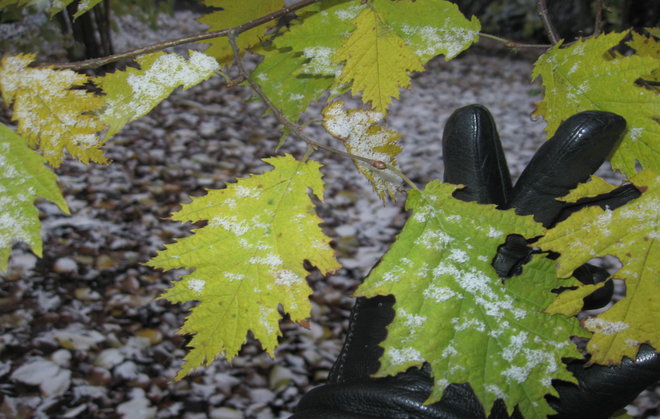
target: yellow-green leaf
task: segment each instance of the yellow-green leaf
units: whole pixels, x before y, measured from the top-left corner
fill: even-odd
[[[631,176],[636,173],[635,165],[637,160],[645,168],[660,170],[660,105],[657,92],[639,85],[638,80],[658,69],[659,63],[657,57],[641,54],[633,54],[624,56],[610,52],[629,32],[602,35],[585,40],[579,40],[570,46],[562,48],[561,43],[555,46],[540,57],[534,66],[533,77],[542,76],[546,97],[538,104],[535,114],[540,115],[547,121],[547,132],[550,137],[562,121],[579,111],[592,110],[609,111],[623,116],[627,122],[627,131],[621,144],[611,159],[612,166]]]
[[[657,38],[660,38],[658,34],[658,28],[645,28],[652,36],[650,37],[644,36],[636,32],[632,32],[632,39],[627,45],[634,49],[637,55],[653,58],[658,62],[660,59],[660,43],[658,43]],[[660,65],[657,65],[655,69],[649,74],[642,76],[640,82],[646,87],[660,94]],[[653,38],[654,35],[656,39]]]
[[[204,0],[204,5],[220,8],[223,10],[212,12],[200,18],[199,21],[210,26],[210,31],[225,29],[237,26],[266,15],[284,7],[284,0],[245,0],[241,1],[231,0]],[[241,51],[248,49],[261,42],[266,30],[274,25],[275,21],[271,21],[242,33],[237,37],[237,45]],[[233,51],[226,36],[203,42],[212,44],[205,52],[214,57],[223,64],[229,64],[233,58]]]
[[[342,46],[338,48],[334,58],[334,62],[345,62],[344,68],[337,82],[342,83],[352,82],[352,94],[362,93],[364,103],[371,103],[375,110],[381,112],[386,112],[391,100],[399,97],[399,87],[409,87],[410,83],[409,71],[425,71],[419,58],[409,46],[386,23],[383,16],[370,8],[365,8],[352,22],[356,28]]]
[[[616,187],[606,182],[603,178],[592,175],[588,182],[581,183],[567,194],[561,198],[562,201],[567,202],[575,202],[582,198],[593,197],[611,192]]]
[[[115,134],[126,124],[146,114],[171,94],[173,90],[180,86],[187,89],[213,76],[220,67],[214,58],[196,51],[189,51],[190,56],[188,60],[177,54],[168,54],[161,52],[141,56],[136,59],[141,69],[129,68],[124,71],[117,71],[93,80],[106,94],[106,108],[100,116],[109,126],[104,138],[110,138]]]
[[[207,219],[208,225],[195,231],[193,235],[169,245],[147,264],[164,269],[186,268],[195,270],[175,283],[162,297],[174,302],[199,301],[181,329],[181,333],[192,333],[191,348],[176,379],[181,378],[197,367],[210,364],[217,355],[222,354],[229,359],[238,354],[249,330],[271,356],[281,333],[278,326],[278,306],[288,313],[292,321],[300,321],[309,316],[311,290],[305,280],[307,272],[303,266],[305,259],[324,273],[332,272],[340,267],[329,244],[330,239],[322,232],[308,189],[321,199],[324,187],[319,163],[312,161],[302,163],[288,155],[264,160],[275,168],[271,171],[241,179],[222,190],[211,190],[206,196],[195,198],[172,216],[174,220],[195,222]]]
[[[557,393],[550,383],[553,378],[576,381],[561,362],[562,357],[581,357],[569,338],[575,335],[586,336],[575,319],[541,312],[555,298],[551,290],[560,286],[575,286],[575,281],[559,281],[554,273],[552,261],[538,255],[525,266],[521,275],[502,281],[490,263],[509,233],[532,237],[543,233],[544,229],[529,216],[517,216],[513,210],[499,211],[494,206],[461,201],[451,197],[457,186],[433,181],[422,191],[411,190],[405,208],[413,211],[395,242],[355,293],[360,296],[395,295],[394,307],[396,314],[383,343],[384,351],[378,376],[393,375],[426,362],[430,363],[434,386],[427,403],[440,400],[446,387],[451,383],[469,383],[487,412],[498,398],[503,399],[510,413],[517,405],[525,418],[542,418],[553,412],[543,396]]]
[[[329,133],[343,142],[349,153],[374,160],[387,163],[394,167],[399,167],[395,158],[403,149],[396,143],[402,135],[378,125],[384,118],[384,114],[374,111],[352,110],[345,111],[343,101],[337,101],[327,106],[323,111],[324,120],[323,125]],[[387,196],[394,198],[402,183],[401,177],[390,169],[378,169],[363,161],[353,160],[357,168],[370,182],[381,199],[385,200]]]
[[[605,281],[597,284],[590,284],[582,286],[576,289],[568,290],[561,293],[557,297],[544,311],[549,314],[561,314],[567,316],[573,316],[578,314],[582,310],[584,303],[584,298],[588,296],[605,285]]]
[[[49,164],[55,167],[60,165],[65,150],[74,157],[85,163],[92,161],[99,163],[107,163],[106,159],[99,148],[104,144],[97,134],[106,127],[94,114],[103,107],[104,101],[102,97],[95,95],[79,87],[88,82],[88,77],[69,70],[55,70],[50,67],[34,68],[27,67],[35,60],[35,55],[19,55],[3,57],[0,67],[0,87],[3,99],[8,105],[13,105],[13,119],[18,122],[18,133],[26,140],[30,146],[39,148]]]
[[[557,261],[559,265],[558,272],[559,276],[568,276],[577,267],[595,257],[610,255],[616,256],[623,265],[612,277],[625,280],[626,296],[606,312],[584,322],[585,327],[594,333],[587,348],[592,355],[591,362],[602,364],[619,363],[624,356],[634,359],[640,343],[648,343],[660,349],[660,299],[656,298],[660,290],[660,213],[657,208],[660,197],[660,176],[647,169],[629,180],[643,192],[641,196],[614,210],[604,210],[598,207],[589,207],[578,211],[546,233],[536,244],[543,249],[561,253]]]
[[[17,241],[26,242],[39,257],[42,253],[42,244],[40,236],[41,226],[38,215],[38,211],[34,205],[34,200],[38,197],[42,197],[54,203],[65,213],[69,212],[67,205],[57,185],[55,174],[45,166],[45,159],[27,146],[26,141],[5,125],[0,124],[0,270],[5,270],[12,246]]]
[[[437,0],[374,0],[374,6],[385,18],[387,22],[407,44],[415,48],[415,53],[424,64],[437,55],[443,54],[447,61],[455,57],[478,40],[481,27],[478,19],[474,16],[469,20],[461,13],[457,5],[449,1]]]

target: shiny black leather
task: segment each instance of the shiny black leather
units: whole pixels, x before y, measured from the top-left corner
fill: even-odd
[[[454,195],[461,200],[496,204],[502,208],[515,208],[519,214],[533,214],[537,220],[548,227],[583,206],[594,205],[617,207],[641,194],[634,187],[624,186],[609,194],[571,204],[560,203],[554,199],[564,195],[596,170],[616,146],[625,128],[625,121],[619,116],[604,112],[584,112],[571,117],[560,126],[555,136],[540,148],[513,188],[495,124],[487,109],[479,105],[472,105],[456,110],[449,119],[444,131],[443,144],[446,182],[466,185]],[[358,298],[353,308],[344,346],[330,373],[327,384],[314,389],[302,398],[292,419],[311,418],[486,418],[487,413],[467,384],[451,384],[440,401],[431,405],[422,404],[430,394],[432,383],[427,364],[422,369],[412,368],[393,377],[370,378],[379,368],[378,360],[384,350],[378,345],[386,338],[386,327],[394,317],[394,296],[380,296],[372,298]],[[598,418],[610,415],[624,406],[648,385],[660,379],[660,356],[651,349],[643,348],[636,363],[628,359],[618,367],[593,366],[585,368],[584,361],[575,361],[568,364],[580,382],[579,386],[562,382],[553,383],[561,397],[548,399],[562,418]],[[515,275],[533,252],[524,238],[511,236],[492,263],[502,278]],[[574,273],[584,283],[599,282],[607,278],[606,271],[586,264]],[[611,284],[599,295],[591,295],[588,307],[601,306],[611,298]],[[499,401],[487,409],[490,419],[508,418],[504,404]],[[512,417],[521,417],[516,409]]]

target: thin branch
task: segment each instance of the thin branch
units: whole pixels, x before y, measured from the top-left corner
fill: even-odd
[[[557,44],[560,39],[552,23],[547,7],[546,0],[537,0],[537,5],[538,13],[540,16],[545,27],[548,38],[551,40],[552,44]]]
[[[302,0],[292,5],[240,25],[231,28],[191,35],[146,46],[110,56],[69,63],[59,63],[51,64],[54,68],[79,70],[96,68],[107,64],[125,59],[130,59],[141,55],[158,51],[167,48],[187,43],[196,42],[219,37],[227,36],[231,33],[239,34],[290,13],[317,2],[321,0]]]
[[[547,44],[531,44],[521,43],[514,41],[508,40],[504,38],[490,34],[486,33],[479,33],[480,37],[491,39],[503,43],[506,47],[515,48],[533,48],[546,49],[551,47],[553,45]]]
[[[304,133],[298,125],[288,120],[281,110],[274,104],[261,88],[250,76],[244,65],[240,56],[240,51],[236,43],[236,32],[228,34],[230,44],[232,48],[237,68],[238,68],[240,77],[247,81],[252,89],[264,102],[273,113],[280,124],[289,129],[290,133],[307,143],[313,150],[321,149],[355,160],[362,161],[379,170],[390,169],[414,189],[418,189],[414,183],[397,168],[383,161],[371,159],[340,150],[335,148],[318,142]],[[305,156],[308,157],[309,149]]]
[[[602,30],[603,20],[603,18],[604,0],[596,0],[595,20],[594,24],[594,28],[593,35],[596,36],[600,34]]]

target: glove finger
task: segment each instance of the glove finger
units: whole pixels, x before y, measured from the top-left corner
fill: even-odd
[[[566,204],[561,210],[559,214],[553,222],[553,225],[566,219],[573,213],[578,211],[583,208],[596,205],[604,209],[613,210],[622,206],[629,201],[638,198],[642,194],[633,184],[627,184],[617,188],[610,192],[593,197],[581,199],[574,203]]]
[[[379,360],[383,353],[383,348],[379,345],[386,337],[387,333],[386,326],[394,319],[395,313],[393,307],[395,298],[391,295],[368,298],[358,297],[352,309],[345,341],[340,354],[333,365],[328,378],[328,383],[339,383],[369,376],[376,373],[380,367]]]
[[[553,137],[541,146],[523,172],[514,187],[507,208],[516,208],[517,213],[523,215],[533,214],[535,219],[546,226],[550,226],[565,205],[554,199],[563,196],[595,172],[616,147],[625,129],[626,123],[623,118],[613,113],[597,111],[586,111],[572,116],[561,124]]]
[[[508,168],[494,120],[489,112],[484,106],[475,104],[460,108],[451,115],[444,128],[443,140],[444,181],[448,183],[465,185],[464,189],[456,191],[454,196],[464,201],[475,201],[479,203],[503,205],[507,202],[512,186]]]
[[[620,366],[608,366],[594,365],[584,368],[584,361],[576,361],[569,364],[568,368],[576,377],[580,383],[579,387],[573,384],[559,381],[553,383],[559,394],[559,400],[554,397],[549,397],[550,404],[558,413],[557,418],[578,418],[582,417],[597,418],[607,418],[634,400],[640,392],[660,379],[660,355],[651,347],[647,345],[641,345],[635,361],[625,357]]]
[[[573,276],[584,284],[596,284],[607,280],[610,275],[606,269],[587,263],[585,263],[573,272]],[[611,300],[614,290],[613,282],[610,279],[605,285],[591,294],[584,298],[583,310],[591,310],[601,308],[608,304]]]

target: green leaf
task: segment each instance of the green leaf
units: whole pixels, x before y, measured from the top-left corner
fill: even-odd
[[[265,57],[254,71],[253,77],[275,105],[290,121],[297,122],[302,112],[313,102],[317,100],[335,84],[335,78],[340,72],[341,65],[332,62],[332,56],[353,27],[348,21],[365,6],[352,2],[334,0],[316,3],[304,8],[298,13],[303,20],[298,25],[293,21],[290,29],[274,40],[274,46],[257,51]]]
[[[32,68],[28,66],[36,59],[34,54],[26,55],[21,54],[3,57],[0,63],[0,87],[3,99],[7,105],[13,105],[13,120],[18,121],[18,133],[26,140],[31,147],[39,147],[49,164],[59,168],[65,150],[87,165],[90,160],[99,163],[106,163],[107,161],[100,149],[104,141],[97,135],[106,126],[95,114],[103,107],[104,99],[79,87],[90,81],[87,76],[68,70],[56,70],[51,67]]]
[[[582,357],[570,341],[570,336],[584,335],[576,320],[541,312],[555,296],[549,291],[560,286],[552,270],[552,262],[538,255],[525,266],[522,275],[507,280],[504,285],[490,264],[498,248],[510,233],[534,238],[545,230],[529,216],[517,216],[513,210],[499,211],[495,206],[464,202],[451,197],[456,186],[433,181],[422,191],[411,191],[406,207],[413,212],[394,244],[356,292],[359,296],[394,295],[396,316],[382,345],[385,349],[378,376],[392,375],[427,362],[431,365],[434,387],[427,403],[439,401],[449,383],[468,383],[487,410],[497,398],[503,398],[510,413],[518,405],[524,417],[543,417],[554,412],[543,398],[545,394],[557,394],[549,381],[554,378],[576,381],[561,362],[562,357]],[[574,286],[573,280],[561,285]]]
[[[358,3],[333,0],[329,2],[317,3],[306,8],[301,12],[302,22],[298,24],[292,23],[290,30],[274,40],[276,47],[281,50],[289,50],[304,58],[299,67],[292,73],[298,75],[329,76],[333,78],[341,73],[341,66],[331,60],[337,50],[345,40],[348,33],[355,28],[350,22],[365,6]]]
[[[583,285],[576,289],[567,290],[558,295],[558,296],[544,311],[549,314],[562,314],[566,316],[573,316],[578,314],[582,310],[584,303],[584,298],[588,296],[604,286],[606,282],[600,282],[602,283]]]
[[[264,92],[273,103],[284,115],[289,121],[296,122],[300,119],[301,113],[307,108],[310,103],[316,100],[331,87],[334,81],[333,77],[299,74],[295,75],[307,59],[296,53],[273,48],[261,51],[265,58],[253,73],[253,78],[261,87]]]
[[[419,58],[405,43],[386,23],[382,15],[367,7],[352,22],[357,27],[337,51],[333,60],[337,62],[346,62],[338,81],[340,83],[352,83],[352,94],[362,93],[362,102],[371,104],[376,111],[386,112],[392,98],[399,98],[399,87],[409,87],[410,83],[409,71],[425,71]]]
[[[100,117],[110,126],[105,136],[109,138],[116,134],[124,125],[145,115],[171,94],[173,90],[180,86],[187,89],[211,77],[219,70],[219,66],[215,59],[197,51],[189,51],[190,57],[188,61],[176,54],[168,54],[161,52],[141,56],[136,59],[141,69],[129,68],[124,71],[117,71],[93,80],[106,94],[107,106]]]
[[[479,24],[475,17],[468,22],[453,3],[442,0],[393,1],[387,0],[374,0],[367,5],[362,2],[334,0],[313,4],[299,11],[300,21],[293,21],[290,29],[274,40],[275,48],[266,53],[263,61],[256,69],[263,89],[271,92],[270,97],[276,97],[277,104],[291,120],[297,121],[301,111],[310,103],[320,98],[325,91],[332,88],[331,96],[346,89],[345,85],[355,78],[354,93],[368,87],[367,98],[377,97],[376,109],[384,110],[391,99],[389,95],[397,98],[399,87],[410,85],[407,67],[422,70],[421,65],[438,54],[446,54],[448,60],[465,49],[478,38]],[[360,32],[356,32],[356,25],[351,23],[362,13],[372,17],[378,16],[378,32],[369,31],[371,24],[360,19]],[[353,63],[362,59],[366,67]],[[344,67],[340,62],[346,58],[348,64]],[[348,45],[350,35],[355,43]]]
[[[40,236],[41,225],[39,220],[38,211],[34,205],[35,198],[42,197],[54,203],[65,213],[69,213],[68,207],[56,183],[56,175],[45,166],[46,160],[28,147],[26,141],[5,125],[0,124],[0,270],[6,270],[8,258],[11,252],[14,242],[19,241],[27,243],[38,257],[42,255],[42,242]]]
[[[656,91],[641,86],[636,81],[658,69],[658,58],[647,54],[633,54],[626,56],[610,52],[629,32],[613,33],[575,42],[571,46],[562,48],[559,43],[541,56],[534,65],[533,78],[542,77],[545,90],[544,100],[538,104],[535,114],[542,116],[548,124],[546,129],[550,138],[561,122],[575,113],[587,110],[597,110],[613,112],[622,116],[627,120],[628,128],[623,140],[611,159],[612,166],[630,176],[636,173],[635,165],[637,160],[645,168],[660,170],[660,110]]]
[[[206,6],[221,8],[222,10],[212,12],[200,18],[199,22],[210,26],[209,31],[213,31],[235,27],[278,10],[284,7],[284,0],[245,0],[241,1],[229,0],[203,0]],[[244,32],[239,35],[236,42],[241,52],[254,46],[261,42],[266,30],[274,25],[276,21],[271,21]],[[227,37],[220,37],[202,42],[212,44],[205,52],[216,58],[223,64],[229,64],[233,59],[233,51]]]
[[[374,160],[387,163],[394,167],[399,167],[395,158],[403,149],[396,143],[402,135],[378,125],[385,117],[382,113],[371,111],[354,110],[344,111],[344,102],[338,101],[327,106],[323,111],[324,120],[323,125],[329,133],[343,142],[349,153]],[[363,161],[353,160],[357,168],[370,182],[379,197],[383,200],[388,196],[394,199],[396,192],[400,190],[402,179],[390,169],[378,169]]]
[[[292,321],[300,321],[309,316],[311,290],[305,280],[307,273],[302,263],[307,260],[325,274],[340,268],[329,245],[330,240],[322,231],[307,189],[321,199],[324,187],[319,163],[312,161],[302,163],[288,155],[263,160],[274,166],[272,171],[242,179],[222,190],[211,190],[206,196],[195,198],[172,216],[173,220],[194,222],[208,220],[207,226],[195,230],[193,235],[169,245],[147,264],[151,266],[166,269],[186,268],[195,270],[175,283],[162,297],[174,302],[200,301],[186,320],[180,332],[195,334],[190,343],[191,348],[177,377],[179,379],[198,366],[210,364],[219,353],[230,359],[236,355],[245,341],[247,332],[251,330],[267,352],[272,355],[280,332],[278,326],[278,306],[288,313]]]
[[[385,0],[374,0],[374,7],[384,16],[387,23],[408,45],[415,49],[415,53],[424,64],[437,55],[443,54],[447,61],[455,57],[478,40],[481,27],[478,19],[473,15],[470,21],[461,13],[457,5],[449,1],[431,0],[401,0],[397,1]]]
[[[587,207],[573,214],[563,222],[559,223],[535,244],[543,249],[562,253],[558,260],[558,276],[568,276],[577,267],[595,257],[609,255],[617,257],[623,266],[612,276],[626,281],[626,297],[615,303],[613,307],[596,317],[583,322],[586,328],[595,332],[586,349],[592,354],[590,363],[609,364],[619,363],[624,356],[634,359],[640,344],[646,342],[660,349],[660,332],[657,326],[660,322],[660,301],[657,297],[660,290],[660,215],[657,208],[660,197],[660,176],[647,169],[629,180],[644,193],[638,198],[614,210],[604,210],[598,207]]]

